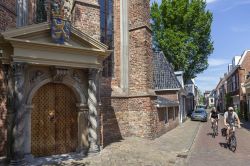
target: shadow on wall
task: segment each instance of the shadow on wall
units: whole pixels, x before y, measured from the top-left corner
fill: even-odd
[[[119,125],[117,120],[117,116],[114,109],[112,105],[111,92],[112,94],[111,81],[113,79],[109,78],[102,78],[101,85],[100,96],[101,94],[101,104],[102,102],[101,111],[101,136],[101,144],[104,147],[114,142],[118,142],[122,140],[122,137]]]

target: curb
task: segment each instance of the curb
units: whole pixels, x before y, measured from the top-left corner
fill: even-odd
[[[201,126],[201,122],[200,121],[198,126],[197,124],[197,126],[194,133],[192,140],[187,150],[187,152],[189,152],[196,139],[197,135],[198,132]]]
[[[192,146],[194,143],[197,137],[197,134],[201,126],[201,122],[199,122],[199,123],[194,131],[194,132],[193,136],[191,140],[192,140],[188,146],[188,147],[185,151],[178,153],[177,152],[176,158],[177,156],[177,160],[175,161],[181,160],[185,160],[185,162],[188,158],[190,154]],[[179,166],[181,164],[177,162],[176,161],[175,166]]]

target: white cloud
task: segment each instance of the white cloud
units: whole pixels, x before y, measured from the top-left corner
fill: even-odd
[[[219,0],[206,0],[207,3],[212,3],[217,1]]]
[[[234,0],[230,0],[226,2],[226,0],[224,0],[228,6],[224,7],[221,11],[222,12],[227,12],[234,8],[244,5],[246,5],[250,4],[250,1],[248,0],[240,0],[236,1]]]
[[[199,76],[194,79],[197,81],[201,81],[204,82],[202,81],[206,82],[209,81],[210,82],[218,79],[218,77],[216,76]]]
[[[232,31],[237,33],[242,32],[246,32],[250,31],[250,27],[231,27],[231,29]]]
[[[210,67],[219,66],[223,65],[228,64],[230,63],[228,59],[222,59],[210,58],[208,61]]]

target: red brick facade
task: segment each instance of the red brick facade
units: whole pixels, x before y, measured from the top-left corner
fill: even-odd
[[[4,81],[3,72],[1,69],[0,74],[0,81],[1,85],[0,86],[0,90],[2,93],[0,95],[0,156],[2,156],[6,154],[6,147],[5,147],[7,143],[7,114],[6,101],[6,97],[3,92],[5,92],[5,88]]]
[[[240,60],[239,65],[238,67],[232,69],[227,77],[227,89],[228,93],[231,97],[230,101],[227,104],[227,106],[237,106],[240,110],[240,116],[243,117],[247,118],[249,116],[247,115],[246,98],[245,93],[242,86],[246,80],[246,77],[248,73],[250,70],[250,51],[245,51]]]
[[[155,138],[161,135],[167,131],[175,127],[178,123],[178,107],[174,108],[170,107],[168,111],[168,121],[166,125],[165,120],[165,108],[157,108],[155,102],[157,97],[153,90],[153,75],[151,39],[152,37],[150,26],[150,0],[129,0],[128,5],[128,45],[129,49],[128,58],[128,87],[127,92],[122,91],[120,83],[121,81],[121,56],[120,7],[120,0],[114,0],[114,78],[101,78],[101,102],[99,118],[100,133],[100,142],[103,146],[128,136],[135,136],[149,138]],[[76,2],[73,12],[73,18],[72,22],[74,26],[96,39],[100,41],[100,8],[98,0],[82,0]],[[15,26],[15,16],[11,12],[7,13],[5,7],[1,6],[2,2],[11,6],[10,9],[15,9],[15,1],[0,1],[0,20],[1,22],[0,29],[4,30],[8,27]],[[28,24],[34,23],[36,19],[36,0],[30,0],[28,7],[29,12],[28,17]],[[166,98],[174,101],[178,101],[178,96],[176,92],[172,93],[166,92],[159,92],[159,95]],[[0,131],[6,132],[1,129],[1,123],[4,119],[6,114],[4,108],[0,108]],[[2,144],[0,143],[0,149]]]
[[[4,93],[5,89],[4,81],[3,72],[2,68],[0,68],[0,92],[1,90],[0,99],[0,156],[6,155],[6,146],[5,148],[7,141],[7,123],[6,118],[7,114],[6,101],[6,97]],[[0,0],[0,32],[7,30],[7,29],[15,27],[16,23],[16,12],[15,10],[16,6],[15,0]],[[1,50],[1,46],[0,48]]]
[[[82,31],[86,33],[94,38],[98,40],[100,40],[100,7],[98,1],[99,0],[86,0],[84,1],[77,1],[74,8],[73,15],[73,25]]]
[[[15,0],[0,0],[0,32],[3,31],[7,30],[8,28],[15,27],[16,23],[16,12],[15,8],[16,2]]]

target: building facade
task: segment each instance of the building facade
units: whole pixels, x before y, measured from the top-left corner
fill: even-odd
[[[232,63],[228,67],[228,71],[220,81],[217,86],[218,91],[217,92],[217,106],[218,106],[225,111],[226,111],[229,106],[233,106],[240,115],[240,116],[246,120],[248,119],[247,102],[247,95],[246,88],[244,85],[247,79],[248,74],[250,70],[250,51],[246,50],[241,56],[236,56],[232,59]]]
[[[166,94],[156,90],[154,84],[153,65],[152,34],[150,26],[150,1],[138,0],[107,0],[103,1],[95,0],[68,0],[64,1],[50,0],[11,0],[0,2],[1,26],[0,44],[1,64],[1,85],[0,150],[0,155],[8,157],[11,165],[24,163],[26,159],[33,157],[67,153],[75,151],[86,153],[97,152],[108,144],[129,136],[137,136],[152,139],[157,137],[179,123],[179,105],[178,90],[169,90]],[[166,98],[162,101],[166,102],[168,107],[158,107],[160,97]],[[166,127],[165,123],[169,123],[170,127]]]

